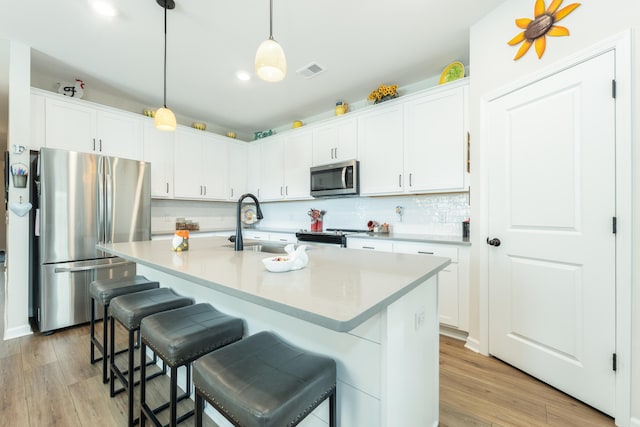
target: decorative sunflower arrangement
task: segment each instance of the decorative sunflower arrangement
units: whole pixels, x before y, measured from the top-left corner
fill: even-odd
[[[397,92],[398,84],[392,85],[387,85],[381,84],[378,88],[374,90],[368,95],[367,99],[375,104],[399,97]]]

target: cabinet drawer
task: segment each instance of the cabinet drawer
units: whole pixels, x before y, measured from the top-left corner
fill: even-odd
[[[384,241],[372,239],[347,238],[347,248],[360,249],[381,251],[388,252],[393,252],[393,243],[389,241]]]
[[[430,244],[407,242],[395,242],[393,245],[394,252],[412,254],[420,254],[431,255],[450,258],[452,263],[458,263],[458,248],[453,246],[434,244]]]
[[[244,231],[243,232],[243,238],[247,239],[262,240],[269,240],[269,233],[267,232],[255,231],[246,230]]]
[[[297,243],[297,239],[295,235],[296,234],[280,233],[270,233],[269,236],[269,240],[271,241],[283,243]]]

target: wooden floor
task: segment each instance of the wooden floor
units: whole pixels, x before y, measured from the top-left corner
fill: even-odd
[[[21,427],[126,426],[126,399],[124,393],[109,399],[108,385],[102,384],[100,364],[90,365],[89,360],[89,326],[85,325],[57,332],[49,336],[35,335],[0,342],[0,426]],[[612,419],[509,366],[495,359],[479,355],[465,349],[462,342],[445,337],[441,337],[440,382],[440,427],[490,426],[614,426]],[[151,403],[160,403],[167,394],[168,380],[164,377],[151,380],[149,391]],[[3,291],[4,286],[0,286],[0,311],[4,311]],[[191,400],[184,401],[180,411],[193,405]],[[4,313],[0,313],[0,331],[3,330]],[[192,418],[180,425],[193,426]],[[216,426],[207,419],[206,426]],[[117,335],[124,340],[125,333]],[[427,427],[423,426],[400,426],[405,427]]]

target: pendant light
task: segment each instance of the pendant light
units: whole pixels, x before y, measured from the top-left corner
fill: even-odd
[[[175,9],[175,2],[172,0],[155,0],[159,5],[164,8],[164,88],[163,107],[159,108],[155,113],[154,124],[157,129],[165,131],[174,131],[176,128],[176,119],[174,114],[166,105],[166,79],[167,57],[167,9]]]
[[[275,82],[283,80],[286,74],[286,60],[283,49],[273,37],[273,0],[270,0],[270,35],[268,39],[261,43],[256,53],[255,60],[256,75],[263,80],[270,82]]]

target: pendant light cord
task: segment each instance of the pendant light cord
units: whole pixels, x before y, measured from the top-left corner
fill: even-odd
[[[272,32],[273,24],[273,0],[270,0],[270,35],[269,39],[272,40],[274,40],[273,35],[273,30]]]
[[[167,108],[166,103],[166,86],[167,77],[166,79],[167,71],[167,0],[165,0],[164,7],[164,93],[163,102],[164,108]]]

